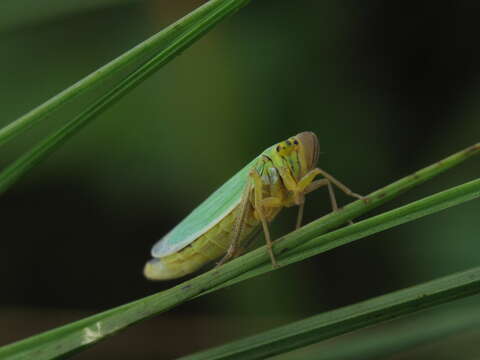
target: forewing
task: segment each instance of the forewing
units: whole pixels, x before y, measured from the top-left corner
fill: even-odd
[[[258,156],[212,194],[166,235],[154,245],[151,252],[152,256],[157,258],[167,256],[180,250],[191,243],[196,239],[214,226],[236,207],[240,203],[243,190],[247,182],[249,170],[257,162]]]

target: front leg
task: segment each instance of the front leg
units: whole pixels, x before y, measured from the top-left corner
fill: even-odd
[[[331,185],[327,179],[321,179],[319,180],[311,181],[308,186],[305,187],[303,191],[304,194],[307,194],[319,188],[328,185],[330,197],[333,209],[335,210],[338,208],[334,194]],[[295,229],[299,229],[302,223],[305,203],[304,201],[298,205],[299,207]]]
[[[323,170],[318,168],[316,168],[311,170],[300,179],[296,187],[293,191],[296,191],[302,194],[302,196],[295,196],[295,199],[302,199],[304,195],[326,185],[328,189],[332,210],[337,212],[338,207],[332,184],[336,186],[346,194],[359,199],[364,199],[364,197],[355,193],[342,183]],[[303,213],[303,202],[299,204],[299,213],[297,219],[297,228],[300,226]],[[317,175],[322,175],[325,179],[314,180]]]
[[[299,185],[304,188],[304,193],[306,194],[315,190],[322,186],[327,185],[332,208],[333,211],[337,211],[338,207],[335,195],[332,184],[336,185],[336,186],[346,194],[353,197],[360,199],[364,199],[364,197],[355,193],[352,191],[342,183],[329,174],[323,170],[318,168],[315,168],[307,173],[304,177],[300,180]],[[324,179],[312,181],[315,176],[323,174]],[[354,224],[350,219],[349,224]]]
[[[306,174],[297,182],[286,166],[279,169],[281,176],[286,188],[293,195],[291,196],[288,207],[294,204],[299,206],[295,228],[298,229],[301,225],[303,217],[305,197],[305,194],[326,185],[330,187],[328,179],[323,179],[314,181],[315,177],[319,174],[318,169],[313,169]],[[332,204],[336,204],[336,200],[333,200]]]
[[[347,195],[358,199],[365,199],[364,197],[356,193],[355,193],[351,190],[345,185],[336,179],[331,175],[325,171],[319,168],[316,168],[311,171],[321,175],[333,184],[343,192]]]

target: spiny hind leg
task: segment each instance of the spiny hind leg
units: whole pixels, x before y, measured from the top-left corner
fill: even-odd
[[[243,192],[239,207],[238,213],[235,220],[233,225],[230,244],[228,249],[224,256],[216,265],[217,267],[225,263],[238,255],[239,246],[238,245],[239,241],[245,222],[247,211],[250,206],[250,195],[253,185],[252,181],[250,179],[247,183]]]
[[[248,251],[249,251],[249,248],[253,248],[253,245],[261,229],[259,227],[258,230],[256,230],[250,235],[248,240],[247,240],[243,243],[239,245],[233,256],[233,258],[235,258],[243,254]],[[282,201],[278,198],[273,197],[269,197],[267,198],[263,198],[261,202],[262,203],[264,207],[278,207],[282,206]],[[260,218],[259,217],[258,213],[255,213],[256,218]]]
[[[232,233],[232,239],[229,247],[225,255],[216,265],[219,266],[238,256],[243,252],[239,245],[239,240],[244,226],[247,209],[250,205],[250,194],[253,188],[254,204],[254,210],[257,217],[262,224],[268,250],[274,266],[277,266],[272,249],[272,243],[268,226],[267,217],[264,211],[265,208],[273,208],[282,206],[282,199],[275,197],[271,197],[263,198],[262,190],[263,184],[261,178],[256,169],[252,169],[249,174],[250,178],[243,195],[240,205],[239,213],[237,216]]]
[[[265,208],[273,208],[282,206],[282,199],[275,197],[271,197],[263,198],[263,190],[262,192],[263,185],[262,180],[259,174],[255,168],[249,173],[253,181],[254,195],[254,205],[255,213],[257,217],[261,222],[265,238],[267,249],[271,259],[272,265],[276,268],[278,265],[275,258],[272,247],[272,242],[269,229],[267,220],[267,216],[265,212]]]
[[[233,256],[233,258],[235,258],[242,255],[247,252],[255,248],[258,237],[258,235],[262,229],[258,228],[252,232],[249,236],[249,237],[246,241],[239,245]]]

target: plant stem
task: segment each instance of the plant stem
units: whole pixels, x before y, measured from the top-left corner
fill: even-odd
[[[250,0],[211,0],[195,12],[180,20],[157,35],[161,39],[160,35],[166,32],[165,37],[173,37],[168,33],[172,31],[177,35],[158,53],[132,73],[85,110],[4,169],[0,174],[0,194],[4,192],[34,166],[44,159],[84,126],[127,94],[153,73],[167,63],[223,19],[248,3]],[[132,60],[132,56],[139,56],[139,51],[133,51],[139,47],[132,49],[133,54],[127,54],[108,65],[107,69],[101,69],[53,98],[0,131],[0,143],[14,137],[18,133],[45,116],[73,97],[88,89]],[[141,50],[148,45],[153,46],[148,40],[146,45],[140,46]]]
[[[419,285],[391,293],[338,309],[324,313],[252,336],[182,358],[182,360],[196,360],[243,359],[248,360],[261,359],[295,349],[375,324],[407,315],[451,301],[480,293],[480,266],[470,270],[455,274]]]
[[[251,0],[210,0],[184,17],[110,62],[27,113],[0,130],[0,145],[10,140],[36,123],[83,93],[93,89],[103,82],[107,79],[118,73],[128,66],[143,58],[148,57],[162,50],[166,43],[170,42],[175,38],[183,36],[190,26],[195,25],[199,19],[205,18],[212,11],[217,11],[219,7],[227,10],[228,16],[247,4]]]
[[[0,358],[4,359],[51,358],[76,352],[101,340],[110,335],[135,323],[168,310],[195,297],[256,275],[255,268],[268,263],[269,257],[265,246],[240,257],[226,264],[167,290],[61,327],[46,332],[4,347],[0,349]],[[478,179],[382,214],[318,237],[314,234],[324,231],[324,220],[320,219],[308,225],[311,236],[309,239],[302,229],[289,234],[276,242],[274,247],[281,265],[289,264],[356,240],[371,234],[461,203],[480,196],[480,179]],[[376,204],[384,203],[385,197],[392,198],[391,194],[384,196],[372,196],[376,194],[382,194],[388,189],[393,194],[401,193],[402,187],[410,187],[425,180],[422,176],[412,176],[410,181],[399,181],[395,183],[396,188],[392,190],[391,185],[372,194],[368,203],[358,200],[342,210],[329,215],[331,224],[346,222],[344,211],[353,217],[371,209]],[[427,167],[428,174],[419,173],[430,177],[443,171],[445,167],[450,167],[461,162],[475,151],[468,150],[460,153],[432,167]],[[306,248],[301,251],[285,252],[305,242],[305,240],[311,240]],[[272,267],[268,264],[261,272],[272,271]],[[478,145],[474,150],[478,150]]]

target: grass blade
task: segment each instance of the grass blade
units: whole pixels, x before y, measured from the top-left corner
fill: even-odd
[[[480,151],[480,144],[475,144],[434,164],[429,166],[380,189],[368,195],[368,205],[361,201],[356,201],[346,206],[340,211],[328,214],[320,218],[290,234],[286,237],[294,236],[302,239],[293,246],[285,245],[282,240],[274,243],[274,250],[276,254],[285,252],[290,259],[294,259],[292,254],[297,253],[304,254],[303,251],[311,248],[310,241],[315,242],[317,237],[328,232],[369,211],[391,200],[406,191],[426,181],[448,169],[459,164],[471,156],[478,154]],[[217,288],[223,288],[270,271],[270,267],[268,262],[262,265],[222,284]],[[285,264],[288,258],[284,257],[280,264]],[[216,287],[210,291],[216,290]]]
[[[141,66],[89,107],[65,125],[42,141],[32,149],[15,161],[0,173],[0,194],[7,190],[12,185],[23,175],[35,165],[41,161],[84,126],[124,96],[195,41],[224,18],[246,4],[250,0],[212,0],[206,4],[195,20],[190,19],[186,28],[183,22],[179,22],[176,26],[182,29],[169,43],[165,48]],[[105,77],[105,71],[101,69],[78,84],[73,86],[0,131],[0,143],[14,136],[55,109],[64,104],[69,98],[89,89]],[[115,72],[121,65],[117,64],[109,69],[109,73]],[[131,55],[127,58],[131,60]]]
[[[160,67],[177,55],[221,20],[247,4],[251,0],[211,0],[161,31],[76,83],[53,97],[0,130],[0,145],[12,139],[36,123],[58,110],[72,100],[80,95],[93,90],[104,81],[123,70],[128,66],[136,63],[140,60],[150,57],[155,54],[157,58],[164,59],[157,64]]]
[[[417,312],[437,305],[480,293],[480,266],[476,268],[388,294],[355,304],[321,314],[236,341],[202,352],[181,358],[185,360],[244,359],[263,359],[267,357],[282,353],[361,328]]]
[[[477,310],[478,304],[471,305],[461,302],[452,307],[428,310],[414,316],[409,316],[402,320],[387,323],[367,329],[363,329],[348,335],[335,338],[330,341],[323,342],[309,349],[303,349],[297,353],[288,353],[281,356],[276,356],[275,360],[290,359],[341,360],[356,360],[389,359],[396,354],[409,352],[428,344],[446,341],[452,336],[461,336],[480,327],[480,315]]]
[[[118,307],[78,321],[0,348],[0,359],[47,359],[79,351],[132,324],[170,309],[197,296],[205,294],[215,288],[223,286],[233,279],[237,282],[243,280],[243,274],[269,262],[269,258],[266,249],[262,247],[219,267],[165,291]],[[472,199],[480,195],[480,180],[475,180],[402,207],[321,236],[312,235],[310,239],[301,230],[287,235],[274,245],[281,264],[291,263],[314,254],[320,253],[385,229]],[[353,217],[364,211],[368,211],[375,205],[381,203],[406,189],[459,163],[480,150],[478,145],[454,155],[407,178],[396,182],[395,189],[390,185],[372,194],[368,204],[360,200],[353,203],[341,211],[331,214],[330,223],[334,223],[338,220],[340,225],[345,222],[345,212]],[[308,225],[312,234],[323,231],[323,220],[320,219]],[[308,247],[301,252],[285,252],[286,249],[291,249],[311,239]],[[389,189],[388,196],[372,196],[375,194],[382,193]],[[267,271],[273,271],[269,265]]]

